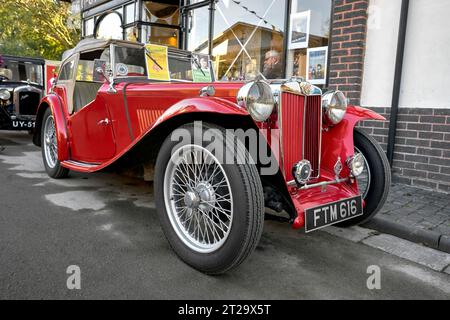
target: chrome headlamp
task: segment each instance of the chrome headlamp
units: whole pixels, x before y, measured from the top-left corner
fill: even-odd
[[[11,95],[9,91],[4,89],[0,90],[0,100],[8,101],[11,97]]]
[[[365,165],[365,161],[364,156],[360,153],[358,153],[351,157],[347,160],[347,164],[350,170],[353,177],[357,177],[361,175],[363,173]]]
[[[245,84],[239,91],[237,97],[237,102],[241,107],[245,107],[253,119],[260,122],[266,121],[269,118],[273,111],[275,104],[273,93],[270,85],[265,82],[259,81],[256,81]]]
[[[310,162],[307,160],[303,160],[299,162],[293,167],[293,168],[292,172],[295,180],[297,183],[302,185],[307,183],[311,177],[312,172],[312,168]]]
[[[324,112],[324,121],[329,125],[336,125],[342,121],[346,113],[347,109],[347,100],[344,94],[340,91],[331,91],[326,93],[322,97],[322,105]]]

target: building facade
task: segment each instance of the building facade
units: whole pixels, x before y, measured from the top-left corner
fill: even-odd
[[[82,37],[115,38],[143,42],[150,42],[210,54],[213,60],[217,78],[223,81],[301,77],[325,89],[337,89],[346,93],[350,103],[370,108],[385,115],[388,119],[385,123],[365,122],[360,125],[378,140],[392,158],[394,181],[450,193],[450,102],[446,90],[450,66],[446,59],[450,49],[450,20],[446,18],[450,12],[450,3],[446,0],[397,0],[212,0],[81,0]]]

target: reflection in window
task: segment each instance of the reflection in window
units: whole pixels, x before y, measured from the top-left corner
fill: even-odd
[[[123,34],[121,16],[116,13],[110,13],[103,18],[100,22],[97,28],[97,33],[96,38],[103,39],[123,39]]]
[[[285,14],[285,0],[262,0],[258,1],[248,0],[222,0],[217,3],[214,30],[215,36],[213,42],[213,54],[215,61],[216,72],[218,79],[227,80],[250,80],[260,76],[270,79],[283,77],[284,71],[283,51]]]
[[[189,51],[201,52],[208,55],[208,47],[209,25],[209,16],[210,12],[208,6],[193,10],[189,14],[189,20],[190,18],[189,27],[189,33],[187,47]]]

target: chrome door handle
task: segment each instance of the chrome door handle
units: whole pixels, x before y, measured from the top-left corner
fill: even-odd
[[[110,124],[111,122],[107,117],[106,119],[100,120],[98,123],[98,125],[105,125],[105,126]]]

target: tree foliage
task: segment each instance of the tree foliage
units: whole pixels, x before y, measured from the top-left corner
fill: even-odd
[[[79,29],[75,26],[78,24],[71,15],[69,3],[52,0],[1,0],[0,13],[0,53],[20,56],[41,57],[47,59],[60,60],[62,53],[76,45],[80,38]]]

